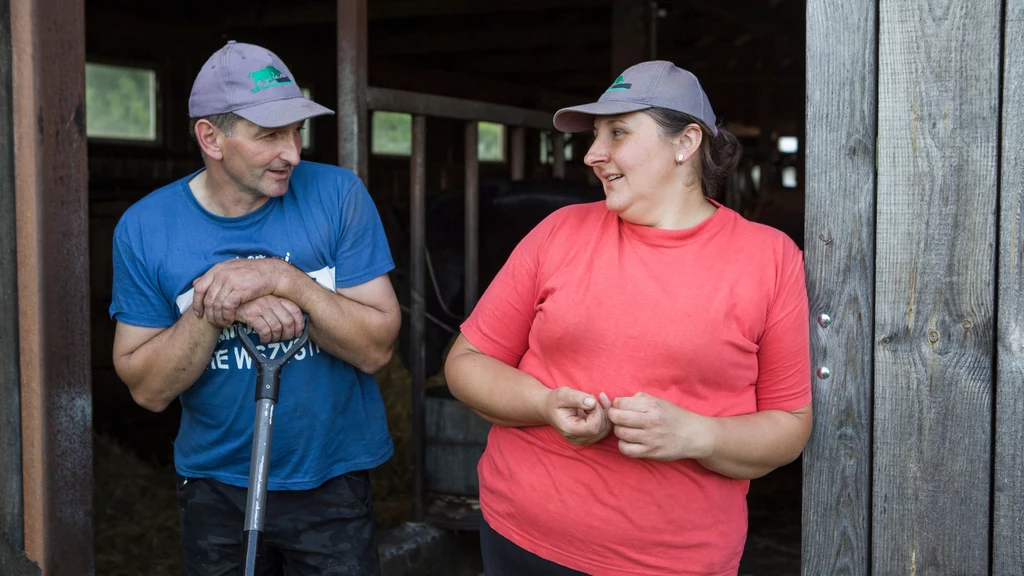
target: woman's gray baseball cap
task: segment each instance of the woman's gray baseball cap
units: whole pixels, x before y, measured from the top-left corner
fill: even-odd
[[[684,113],[703,123],[713,134],[717,135],[716,118],[708,99],[699,82],[693,74],[667,61],[650,61],[635,65],[624,71],[596,102],[562,109],[555,113],[553,123],[558,130],[569,133],[592,131],[595,116],[623,114],[656,107]]]
[[[261,127],[272,128],[290,125],[317,116],[335,114],[332,110],[305,98],[287,67],[275,54],[264,48],[254,45],[229,41],[226,45],[212,55],[203,66],[195,80],[189,100],[189,117],[196,118],[231,112]]]

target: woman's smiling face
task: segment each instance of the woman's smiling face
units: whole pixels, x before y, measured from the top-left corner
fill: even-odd
[[[680,193],[680,182],[677,144],[662,138],[657,123],[643,111],[611,116],[596,116],[594,124],[594,141],[583,161],[594,169],[603,186],[608,209],[617,213],[624,221],[645,225],[655,225]]]

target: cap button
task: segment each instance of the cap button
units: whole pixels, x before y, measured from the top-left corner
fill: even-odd
[[[229,40],[227,43],[227,44],[232,45],[232,44],[236,44],[236,41],[232,40]]]

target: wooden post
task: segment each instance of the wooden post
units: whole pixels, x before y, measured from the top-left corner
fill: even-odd
[[[338,84],[338,102],[336,108],[337,114],[339,145],[339,165],[353,170],[368,187],[369,121],[367,105],[367,11],[366,0],[337,0]]]
[[[554,179],[564,180],[565,176],[565,142],[563,133],[556,130],[551,134],[551,143],[553,150],[553,154],[552,175]]]
[[[48,576],[87,575],[93,573],[92,508],[92,412],[89,313],[88,190],[84,101],[85,44],[83,0],[15,0],[10,4],[13,63],[15,159],[22,440],[24,485],[24,543],[27,556]]]
[[[18,338],[17,275],[13,126],[10,27],[10,0],[0,0],[0,358],[9,359],[0,363],[0,539],[6,538],[11,548],[16,551],[24,550],[21,446],[20,387]],[[4,543],[0,543],[0,567],[14,560],[4,557]]]
[[[1024,160],[1020,152],[1024,139],[1024,0],[1008,0],[1005,4],[1003,76],[1002,141],[999,259],[996,409],[994,524],[992,573],[1001,575],[1024,574],[1024,448],[1024,301]]]
[[[516,126],[511,128],[510,172],[510,179],[513,181],[519,181],[525,179],[525,128],[522,126]]]
[[[410,200],[410,298],[411,304],[410,323],[413,354],[410,369],[412,380],[412,423],[414,482],[414,520],[421,523],[425,517],[425,424],[424,401],[425,371],[425,234],[426,160],[425,156],[426,120],[425,116],[413,116],[412,137]]]
[[[467,318],[477,303],[479,272],[479,173],[478,150],[478,122],[472,121],[465,123],[464,131],[465,161],[464,210],[464,313]]]
[[[934,3],[881,1],[879,9],[878,206],[876,269],[874,447],[872,527],[872,574],[985,574],[989,573],[994,328],[999,91],[1001,33],[1000,0],[952,0]]]
[[[869,571],[869,512],[870,508],[872,363],[870,356],[874,307],[876,81],[877,59],[876,53],[877,25],[875,0],[831,0],[807,4],[807,62],[805,263],[810,307],[812,371],[826,366],[832,374],[826,379],[813,375],[814,430],[803,455],[802,572],[805,576],[824,574],[868,575]]]

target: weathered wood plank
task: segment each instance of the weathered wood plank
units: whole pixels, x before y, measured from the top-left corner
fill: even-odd
[[[1024,0],[1008,0],[1005,5],[1003,76],[1002,135],[1002,155],[1000,197],[1000,242],[997,329],[996,433],[994,515],[992,574],[1010,576],[1024,574],[1024,159],[1020,153],[1024,143]]]
[[[878,209],[876,273],[874,459],[872,523],[872,565],[874,574],[986,574],[989,569],[990,488],[991,477],[995,267],[1001,2],[997,0],[921,0],[914,2],[881,0],[879,10],[879,70]]]
[[[830,378],[814,378],[813,403],[815,417],[814,430],[803,456],[802,574],[866,575],[869,568],[870,453],[872,363],[870,354],[872,335],[874,272],[877,28],[875,0],[834,0],[807,3],[807,88],[805,260],[810,306],[812,367],[829,367]],[[820,314],[828,314],[833,322],[825,328],[816,321]]]
[[[24,534],[26,555],[48,576],[93,574],[92,509],[92,409],[89,318],[88,186],[84,103],[85,91],[84,0],[16,0],[11,3],[11,29],[15,152],[21,414],[24,487]]]
[[[0,358],[7,359],[0,363],[0,538],[8,541],[14,550],[22,550],[24,546],[22,519],[23,514],[19,380],[18,343],[17,275],[13,142],[13,126],[10,27],[10,0],[0,0]]]

